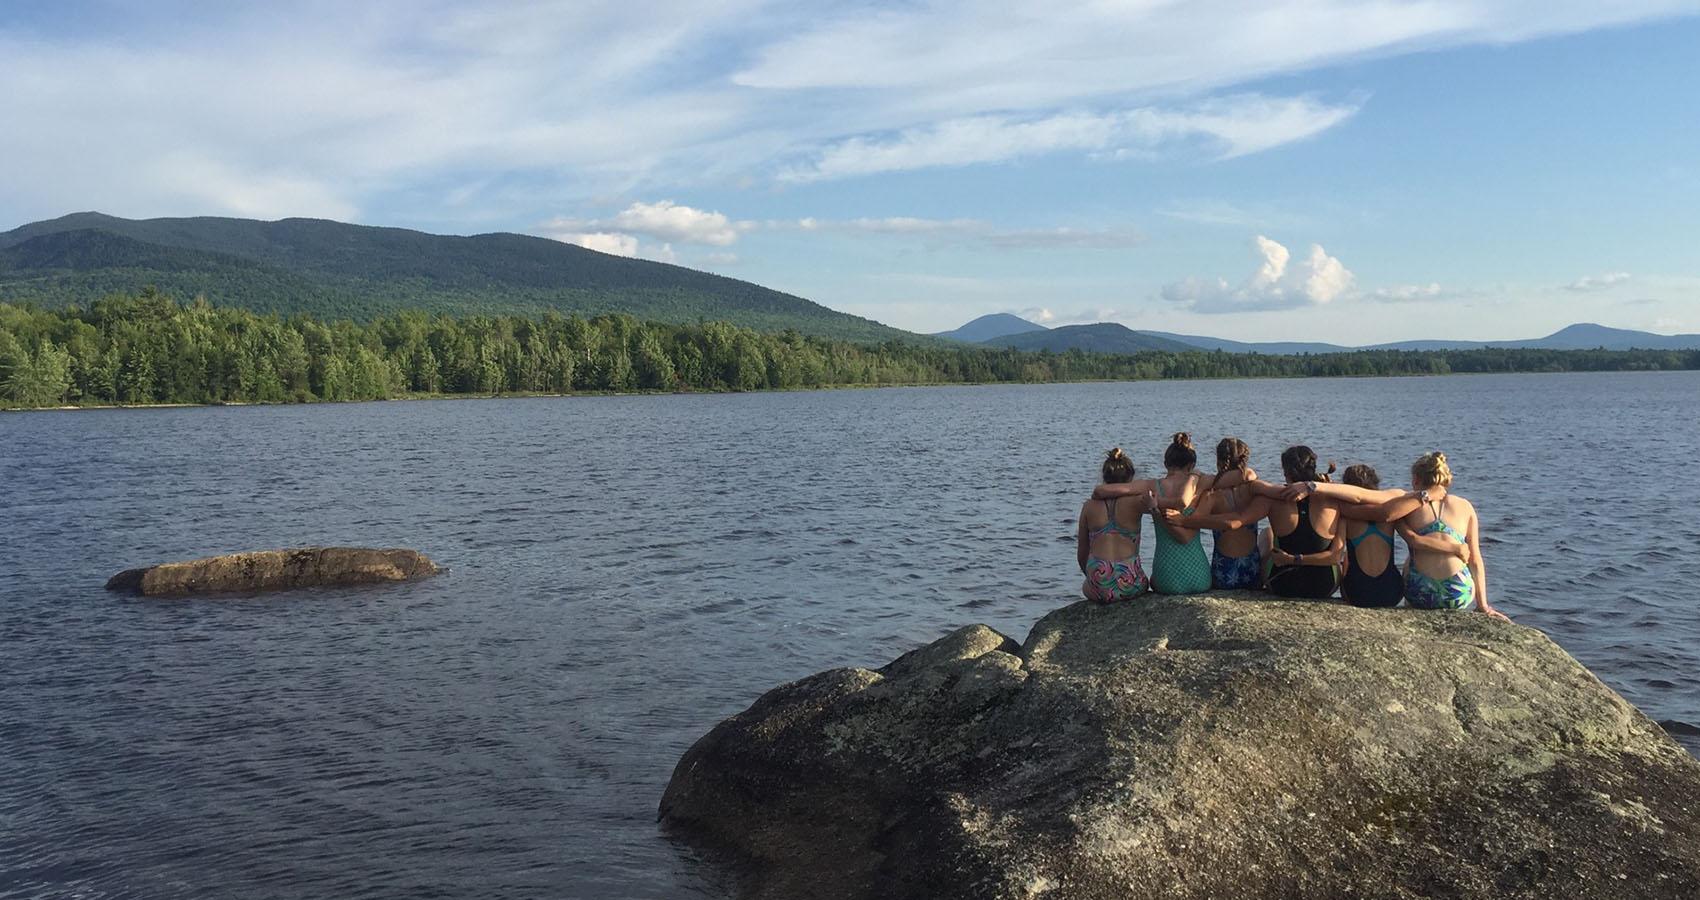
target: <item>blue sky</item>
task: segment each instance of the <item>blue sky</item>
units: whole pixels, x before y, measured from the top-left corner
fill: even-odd
[[[814,4],[755,1],[466,3],[378,1],[367,3],[9,3],[0,11],[0,229],[85,208],[127,216],[314,216],[447,233],[519,231],[742,277],[907,329],[940,331],[987,312],[1015,312],[1053,324],[1107,320],[1144,328],[1248,339],[1322,339],[1351,343],[1418,337],[1525,338],[1580,320],[1667,332],[1700,330],[1700,0],[1330,2],[1326,0]]]

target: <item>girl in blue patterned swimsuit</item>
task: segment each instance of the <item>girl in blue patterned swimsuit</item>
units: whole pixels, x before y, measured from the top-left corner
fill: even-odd
[[[1262,586],[1262,560],[1258,545],[1259,521],[1255,520],[1238,529],[1215,529],[1211,560],[1212,580],[1216,589],[1254,589]],[[1216,449],[1218,472],[1208,498],[1199,505],[1202,514],[1239,512],[1252,501],[1253,495],[1246,483],[1256,480],[1256,472],[1249,467],[1249,446],[1238,438],[1226,437],[1219,442]]]

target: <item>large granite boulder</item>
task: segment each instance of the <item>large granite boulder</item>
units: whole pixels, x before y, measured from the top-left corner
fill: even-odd
[[[107,583],[107,589],[160,597],[218,593],[250,593],[318,586],[339,586],[420,580],[441,571],[427,556],[412,550],[333,547],[307,548],[240,553],[128,570],[113,576]]]
[[[1151,598],[1107,607],[1078,602],[1044,617],[1021,645],[982,625],[964,628],[876,670],[841,668],[777,688],[700,739],[680,761],[659,807],[664,825],[729,863],[749,898],[1160,898],[1700,897],[1700,763],[1540,632],[1473,613],[1379,610],[1226,595]]]

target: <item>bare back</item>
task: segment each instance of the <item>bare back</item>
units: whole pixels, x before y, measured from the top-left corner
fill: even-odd
[[[1248,486],[1242,485],[1223,491],[1211,492],[1199,508],[1199,512],[1205,514],[1222,514],[1243,511],[1252,503],[1255,496]],[[1241,528],[1217,532],[1215,547],[1222,555],[1238,559],[1246,556],[1257,550],[1257,530],[1254,522]]]
[[[1353,546],[1352,552],[1358,568],[1366,575],[1372,577],[1379,575],[1393,564],[1393,527],[1389,524],[1377,523],[1377,532],[1387,538],[1385,539],[1372,535],[1366,538],[1371,522],[1342,518],[1340,522],[1341,535]]]
[[[1402,520],[1404,525],[1419,534],[1435,532],[1449,535],[1460,543],[1468,543],[1476,526],[1476,513],[1472,504],[1460,496],[1447,494],[1441,500],[1423,505]],[[1456,556],[1422,549],[1410,545],[1410,563],[1418,572],[1436,579],[1444,579],[1467,567],[1465,562]]]
[[[1178,499],[1181,511],[1192,510],[1200,498],[1198,475],[1190,471],[1172,472],[1157,480],[1154,492],[1161,499]],[[1171,535],[1180,543],[1190,543],[1197,534],[1197,529],[1180,528],[1157,520],[1156,527],[1167,528]]]
[[[1082,507],[1080,518],[1088,537],[1088,550],[1091,556],[1107,560],[1122,560],[1136,555],[1138,551],[1137,540],[1129,535],[1138,535],[1147,506],[1144,496],[1118,498],[1107,500],[1088,500]],[[1108,527],[1113,522],[1118,528]]]

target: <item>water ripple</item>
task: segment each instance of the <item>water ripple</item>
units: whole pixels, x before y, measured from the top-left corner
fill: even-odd
[[[980,621],[1015,635],[1077,591],[1071,525],[1103,449],[1120,444],[1150,471],[1171,431],[1187,427],[1208,447],[1221,428],[1250,441],[1258,468],[1274,473],[1284,444],[1305,439],[1325,458],[1371,462],[1393,483],[1427,442],[1442,440],[1483,520],[1495,601],[1520,621],[1543,629],[1692,748],[1700,745],[1700,634],[1685,590],[1700,578],[1700,534],[1680,512],[1700,507],[1700,485],[1654,468],[1576,479],[1611,459],[1686,459],[1700,447],[1690,414],[1700,375],[1688,373],[984,387],[700,397],[592,398],[26,414],[0,416],[0,464],[10,552],[0,566],[0,898],[725,896],[694,855],[657,835],[653,810],[674,763],[693,739],[771,686],[832,666],[878,664],[957,625]],[[447,575],[416,586],[190,602],[115,599],[99,588],[111,571],[145,562],[308,542],[420,547],[451,567]],[[1449,422],[1419,447],[1387,422]]]

